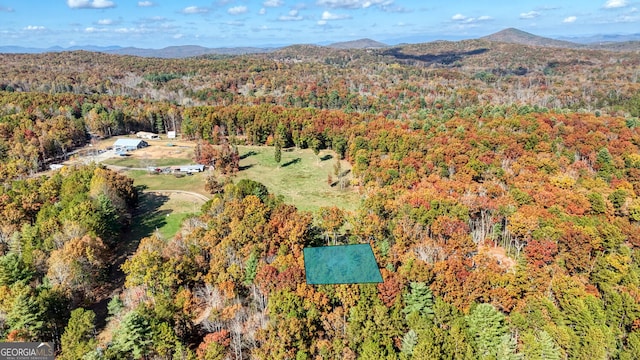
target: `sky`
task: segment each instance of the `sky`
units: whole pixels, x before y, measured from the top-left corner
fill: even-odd
[[[0,0],[0,46],[12,45],[43,48],[55,46],[68,47],[83,45],[110,46],[133,46],[143,48],[160,48],[176,45],[197,45],[209,47],[225,47],[248,46],[263,47],[296,44],[322,44],[368,38],[390,44],[439,40],[454,40],[479,37],[512,27],[543,36],[558,37],[588,36],[599,34],[627,34],[640,33],[640,0],[566,0],[553,2],[529,0],[452,0],[448,1],[368,0],[175,0]]]

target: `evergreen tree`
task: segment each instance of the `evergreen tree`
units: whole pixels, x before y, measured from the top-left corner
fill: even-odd
[[[0,256],[0,286],[5,285],[9,286],[18,281],[24,280],[29,281],[33,275],[33,270],[24,263],[19,255],[10,251],[9,253],[3,256]]]
[[[18,339],[26,341],[34,341],[39,338],[40,333],[44,327],[43,315],[43,311],[35,296],[33,295],[30,287],[22,283],[17,283],[12,287],[12,292],[15,297],[13,304],[7,315],[6,322],[9,326],[9,331],[17,335]]]
[[[551,336],[546,331],[542,330],[537,334],[537,338],[540,349],[540,358],[548,360],[560,360],[561,358],[560,350]]]
[[[107,307],[108,313],[110,318],[119,316],[123,309],[124,309],[124,305],[122,301],[119,296],[115,296],[108,302]]]
[[[433,307],[434,303],[433,299],[433,295],[430,289],[425,283],[419,282],[410,282],[410,291],[404,296],[405,306],[403,311],[407,316],[414,312],[418,313],[422,318],[433,319],[434,315]]]
[[[95,312],[79,308],[71,312],[71,317],[66,328],[61,340],[62,353],[58,359],[67,360],[74,360],[83,358],[83,356],[96,349],[97,341],[95,338]]]
[[[504,323],[504,315],[493,307],[492,305],[483,303],[476,306],[466,317],[466,321],[468,325],[468,330],[477,355],[481,359],[489,359],[496,358],[501,351],[503,347],[504,336],[507,335],[507,328]]]
[[[280,142],[278,141],[276,141],[275,145],[274,154],[274,158],[275,162],[279,165],[282,159],[281,148]]]
[[[415,347],[418,342],[418,337],[417,333],[413,330],[409,330],[404,336],[402,340],[402,344],[401,349],[402,353],[406,355],[412,355]]]
[[[135,310],[125,315],[119,328],[114,336],[112,347],[108,349],[110,354],[114,358],[121,358],[127,354],[131,355],[136,359],[143,357],[149,353],[153,334],[149,321],[137,311]]]

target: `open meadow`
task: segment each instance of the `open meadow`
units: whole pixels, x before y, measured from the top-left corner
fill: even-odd
[[[290,203],[302,210],[314,211],[322,207],[336,206],[346,210],[354,210],[359,206],[360,196],[353,188],[340,189],[337,184],[329,185],[326,180],[329,174],[335,180],[334,167],[337,158],[333,151],[323,149],[317,157],[312,150],[292,148],[283,150],[280,164],[275,161],[273,146],[238,146],[240,157],[240,171],[231,178],[235,182],[241,179],[250,179],[264,184],[272,195],[283,196],[285,202]],[[133,169],[127,171],[127,175],[134,179],[136,185],[142,185],[149,190],[182,190],[209,196],[204,187],[206,177],[212,173],[207,171],[189,176],[177,177],[171,174],[152,174],[141,168],[154,167],[165,167],[190,164],[194,164],[194,142],[161,140],[149,142],[148,147],[130,152],[125,156],[112,157],[101,161],[106,165]],[[351,167],[347,161],[341,161],[341,171],[348,173]],[[113,140],[101,142],[97,148],[106,148]],[[213,172],[217,177],[222,176],[217,172]]]
[[[321,207],[335,206],[347,210],[354,210],[359,206],[360,196],[354,189],[348,187],[342,191],[337,185],[331,186],[327,183],[328,173],[335,179],[333,170],[336,160],[336,155],[333,151],[322,150],[317,157],[311,149],[297,149],[283,150],[280,165],[275,162],[273,147],[257,146],[240,146],[240,170],[235,179],[241,179],[245,178],[261,182],[269,189],[270,193],[283,196],[285,202],[293,204],[301,210],[316,210]],[[350,169],[350,165],[345,161],[341,161],[342,172]]]

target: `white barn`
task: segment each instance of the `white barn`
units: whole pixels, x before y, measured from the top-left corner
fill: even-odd
[[[148,143],[140,139],[118,139],[113,143],[113,148],[116,153],[131,151],[142,148],[148,146]]]

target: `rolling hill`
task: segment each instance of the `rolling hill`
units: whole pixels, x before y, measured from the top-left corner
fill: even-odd
[[[388,47],[388,45],[368,38],[363,38],[365,39],[360,39],[351,41],[331,43],[328,47],[340,49],[376,49]]]
[[[584,46],[582,45],[567,41],[557,40],[532,34],[515,28],[508,28],[487,36],[481,37],[480,39],[491,41],[510,43],[533,46],[553,47],[570,48],[579,48]]]

